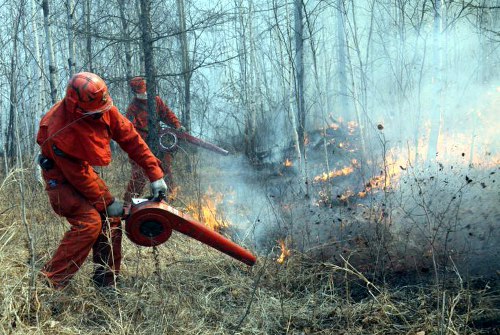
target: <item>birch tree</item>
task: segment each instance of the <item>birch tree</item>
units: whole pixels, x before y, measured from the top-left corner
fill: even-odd
[[[42,5],[44,20],[44,25],[46,41],[46,49],[48,61],[49,73],[49,78],[50,94],[52,105],[57,101],[57,81],[58,83],[56,61],[51,30],[50,13],[49,0],[42,0]]]
[[[18,37],[20,30],[20,25],[23,18],[25,4],[23,0],[18,3],[13,21],[12,34],[11,38],[12,42],[12,52],[10,60],[10,70],[8,74],[9,86],[9,119],[7,127],[7,132],[5,137],[7,141],[5,156],[11,160],[9,165],[11,166],[15,164],[15,159],[18,155],[17,154],[18,143],[19,143],[18,133],[16,129],[18,122],[18,91],[17,93],[18,85],[18,48],[19,42]]]
[[[144,57],[144,62],[147,86],[148,106],[148,123],[149,125],[147,141],[150,148],[155,155],[158,155],[158,133],[157,129],[154,125],[158,125],[158,117],[156,111],[156,103],[155,99],[156,93],[156,72],[154,60],[154,54],[151,21],[151,0],[140,0],[140,7],[141,11],[140,16],[140,21],[142,36],[142,45]]]
[[[66,0],[67,18],[67,27],[68,49],[68,69],[70,75],[74,74],[76,70],[76,56],[74,40],[75,40],[74,28],[74,24],[73,20],[74,16],[74,10],[75,8],[73,0]]]
[[[37,115],[37,122],[43,111],[46,106],[45,87],[45,83],[43,69],[43,65],[40,48],[39,33],[39,28],[37,6],[35,0],[30,0],[31,10],[31,17],[33,44],[34,51],[33,55],[35,63],[33,67],[34,69],[37,86],[35,90],[36,94],[36,110],[39,111],[39,115]]]
[[[92,49],[91,21],[90,19],[91,15],[91,0],[82,0],[83,6],[83,18],[84,22],[85,42],[86,40],[85,49],[85,53],[86,57],[85,58],[86,62],[85,67],[89,72],[94,72]]]
[[[126,79],[129,80],[133,77],[132,72],[132,54],[131,39],[127,15],[127,9],[126,5],[125,0],[118,0],[118,4],[120,15],[120,20],[122,28],[122,36],[124,41],[125,59],[125,69]],[[132,93],[129,93],[129,97],[131,97]]]
[[[346,119],[350,116],[350,112],[348,98],[348,82],[346,72],[347,68],[346,57],[346,48],[345,33],[346,29],[345,25],[344,0],[337,0],[336,6],[337,22],[337,28],[336,32],[337,42],[337,75],[338,79],[337,81],[339,98],[340,104],[339,102],[340,111],[338,114]]]
[[[184,0],[177,0],[177,6],[180,32],[179,33],[179,37],[181,49],[181,55],[183,87],[183,104],[182,123],[188,131],[191,129],[191,79],[192,75],[190,63],[189,50],[187,35],[186,20],[186,15],[184,5]]]
[[[309,197],[309,183],[307,173],[306,137],[306,120],[305,91],[304,87],[305,83],[304,64],[304,17],[303,4],[302,0],[294,0],[294,28],[295,56],[294,62],[295,72],[295,95],[298,119],[297,130],[299,142],[300,154],[300,167],[306,188],[305,195]]]
[[[245,126],[244,130],[245,146],[245,154],[251,160],[255,160],[256,148],[256,131],[257,115],[253,98],[255,64],[253,63],[255,59],[253,56],[254,51],[253,36],[253,28],[252,21],[254,20],[253,13],[253,0],[246,2],[248,6],[245,13],[245,8],[242,0],[235,4],[238,9],[238,17],[236,25],[236,29],[239,33],[238,45],[240,82],[241,88],[240,98],[242,107],[245,112]]]

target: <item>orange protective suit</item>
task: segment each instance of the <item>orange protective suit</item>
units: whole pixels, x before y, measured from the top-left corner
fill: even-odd
[[[134,98],[127,109],[126,117],[131,121],[140,135],[145,139],[147,138],[149,128],[148,125],[147,100]],[[146,178],[143,171],[140,166],[133,162],[131,162],[131,177],[124,196],[124,202],[130,202],[132,197],[141,195],[146,183]],[[156,96],[156,110],[158,114],[159,120],[177,129],[181,127],[181,124],[174,113],[163,101],[159,96]],[[162,161],[162,167],[167,177],[167,182],[170,192],[173,188],[172,159],[172,154],[168,152],[163,154]]]
[[[159,161],[151,152],[130,121],[120,114],[116,107],[112,107],[99,118],[81,115],[71,99],[65,98],[54,105],[42,119],[36,141],[40,145],[42,155],[52,161],[52,166],[42,171],[51,206],[57,214],[66,218],[72,227],[66,232],[58,248],[50,261],[43,267],[42,272],[54,287],[63,288],[79,269],[92,249],[95,271],[93,279],[96,285],[105,286],[113,284],[120,268],[121,254],[121,218],[106,218],[103,212],[114,199],[105,183],[94,170],[92,166],[105,166],[111,162],[110,140],[115,140],[131,159],[146,171],[150,182],[164,177]]]

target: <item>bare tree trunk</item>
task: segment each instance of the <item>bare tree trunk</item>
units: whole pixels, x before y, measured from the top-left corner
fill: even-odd
[[[249,113],[248,117],[249,123],[249,134],[252,139],[253,147],[249,148],[251,153],[256,153],[256,146],[260,146],[263,144],[258,142],[258,136],[257,129],[259,120],[263,120],[258,118],[258,110],[262,111],[262,108],[258,108],[258,103],[262,101],[262,96],[258,93],[261,88],[260,85],[261,85],[257,61],[256,60],[256,47],[254,19],[255,15],[255,9],[253,1],[249,1],[250,5],[249,9],[248,26],[248,36],[249,34],[248,43],[248,69],[247,73],[248,79],[248,87],[247,104]]]
[[[295,52],[295,90],[298,120],[297,128],[301,158],[301,169],[302,175],[305,180],[306,190],[306,196],[309,196],[309,185],[307,173],[307,157],[305,149],[306,139],[306,118],[305,97],[304,84],[305,80],[304,75],[304,54],[303,45],[304,37],[303,6],[302,0],[294,0],[294,30]]]
[[[325,136],[323,136],[323,146],[324,150],[326,171],[330,171],[329,162],[329,157],[327,148],[326,131],[328,126],[326,121],[327,117],[325,112],[326,104],[326,100],[321,87],[320,80],[318,65],[317,49],[317,45],[314,36],[313,37],[314,28],[308,13],[304,9],[304,13],[307,25],[312,58],[313,64],[313,71],[315,86],[319,101],[318,106],[319,111],[317,119],[322,121],[320,125],[323,129]]]
[[[46,108],[45,87],[45,83],[43,71],[43,63],[40,49],[39,34],[39,28],[37,6],[35,0],[30,0],[31,9],[33,38],[35,65],[35,76],[37,83],[37,89],[35,89],[36,103],[36,111],[34,123],[35,127],[32,134],[36,134],[36,128]],[[37,181],[42,181],[41,169],[35,161],[34,166],[35,174]],[[34,146],[33,156],[36,157],[40,151],[38,146]]]
[[[277,2],[277,0],[273,0],[274,25],[278,40],[279,60],[279,69],[281,69],[282,101],[282,106],[291,124],[291,130],[293,138],[294,146],[299,163],[300,165],[301,156],[298,133],[297,120],[296,113],[290,97],[293,90],[292,86],[294,81],[293,66],[292,67],[293,60],[291,54],[292,47],[291,42],[293,39],[291,35],[291,20],[288,6],[284,6],[286,21],[284,25],[287,29],[286,33],[281,30],[280,25],[280,16],[278,10],[280,6]]]
[[[143,52],[139,52],[139,63],[138,61],[139,67],[139,73],[143,74],[146,72],[145,65],[144,54]],[[137,13],[141,13],[141,2],[140,0],[136,0],[135,3]],[[142,40],[142,34],[141,37],[141,43],[139,44],[139,48],[141,48]],[[141,18],[138,19],[141,20]]]
[[[338,88],[340,104],[340,111],[338,114],[346,119],[351,115],[348,99],[348,82],[346,72],[347,68],[346,57],[345,20],[344,5],[343,0],[337,0],[337,55],[338,59],[337,64]]]
[[[118,0],[119,9],[120,13],[120,19],[122,27],[122,36],[124,40],[125,58],[125,65],[126,77],[127,81],[133,77],[132,72],[132,51],[130,39],[130,35],[127,17],[127,11],[125,3],[125,0]],[[132,94],[129,89],[129,98]]]
[[[361,116],[358,98],[358,90],[359,90],[354,77],[354,71],[349,51],[349,47],[348,46],[347,51],[348,58],[347,56],[350,71],[349,71],[351,79],[352,90],[354,99],[355,99],[353,103],[356,119],[356,121],[360,128],[360,135],[362,150],[362,159],[365,160],[366,158],[366,148],[364,132],[364,128],[362,124]]]
[[[158,117],[156,111],[156,103],[155,99],[156,93],[156,84],[155,80],[156,74],[156,70],[154,64],[154,57],[153,42],[151,34],[151,27],[150,14],[151,0],[140,0],[140,6],[141,10],[140,19],[140,23],[142,31],[142,42],[144,57],[144,62],[147,86],[148,104],[148,135],[147,142],[152,152],[158,157],[158,130],[156,126],[158,123]]]
[[[44,25],[46,38],[47,50],[49,66],[49,77],[50,91],[51,101],[53,105],[57,100],[57,84],[58,80],[56,67],[54,50],[50,26],[51,26],[49,12],[49,0],[42,0],[42,6],[44,18]]]
[[[24,15],[24,1],[20,2],[16,17],[13,21],[12,34],[11,38],[13,42],[11,59],[10,60],[10,71],[8,76],[10,93],[9,94],[9,120],[5,137],[7,142],[6,148],[5,157],[11,167],[16,164],[17,148],[19,142],[18,133],[16,132],[16,128],[18,121],[17,108],[18,104],[17,81],[18,76],[17,72],[18,58],[18,43],[20,23],[23,15]]]
[[[299,143],[302,156],[304,156],[305,134],[305,125],[306,121],[305,112],[304,83],[304,71],[303,48],[303,21],[302,0],[294,0],[294,25],[295,29],[294,33],[295,47],[295,66],[296,98],[298,118],[298,127]]]
[[[36,123],[38,123],[39,118],[42,114],[46,106],[45,93],[45,81],[43,77],[43,64],[40,50],[40,46],[38,29],[39,27],[37,17],[36,4],[35,0],[31,0],[31,15],[33,19],[32,22],[32,26],[34,45],[34,55],[36,64],[35,69],[36,76],[38,89],[36,90],[35,94],[37,98],[36,109],[39,113],[36,117]]]
[[[252,37],[253,39],[252,30],[253,28],[251,23],[253,19],[253,1],[246,2],[241,0],[235,4],[238,9],[238,20],[239,26],[236,28],[240,35],[238,48],[240,69],[241,97],[242,103],[245,114],[245,126],[244,130],[245,142],[245,155],[253,162],[256,157],[256,115],[255,102],[252,101],[254,85],[254,68],[252,68],[252,54],[253,50]],[[248,6],[248,13],[244,12],[245,6],[245,2]]]
[[[73,26],[73,18],[75,6],[73,0],[66,0],[67,16],[67,24],[68,46],[69,52],[68,63],[68,67],[70,76],[75,73],[76,69],[76,55],[74,41],[75,36]]]
[[[427,161],[430,162],[435,160],[438,153],[438,145],[443,113],[443,107],[442,103],[443,95],[443,48],[443,36],[445,5],[445,0],[436,0],[435,3],[434,29],[433,38],[433,71],[434,74],[433,83],[434,90],[433,95],[433,107],[431,110],[431,129],[429,137],[427,156]]]
[[[354,109],[356,118],[359,128],[362,153],[362,159],[366,160],[366,150],[365,129],[363,120],[360,112],[366,108],[366,85],[362,85],[366,82],[366,74],[364,69],[363,62],[360,52],[359,42],[356,35],[357,34],[357,30],[355,18],[354,7],[352,8],[353,26],[351,28],[353,41],[354,45],[353,48],[357,54],[359,65],[361,89],[356,83],[352,57],[350,53],[350,46],[347,25],[345,26],[347,58],[352,88],[353,102]],[[347,13],[345,6],[344,8],[343,12]]]
[[[93,66],[92,45],[91,29],[90,24],[91,4],[91,0],[83,0],[83,4],[84,8],[83,9],[84,15],[86,43],[86,47],[85,51],[86,55],[86,68],[87,68],[89,72],[94,72]]]
[[[182,68],[182,73],[184,85],[184,106],[182,116],[182,123],[188,131],[191,129],[191,96],[190,92],[192,72],[191,72],[188,46],[186,24],[186,18],[184,6],[184,0],[177,0],[177,4],[179,20],[180,32],[179,37],[181,46]]]

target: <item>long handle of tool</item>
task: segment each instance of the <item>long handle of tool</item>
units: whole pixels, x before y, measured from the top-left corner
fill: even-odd
[[[170,208],[167,215],[171,217],[170,224],[171,224],[171,228],[197,240],[214,248],[248,265],[253,266],[256,261],[256,257],[252,253],[218,233],[210,229],[204,225],[181,213],[172,208]],[[183,220],[179,220],[180,217]]]
[[[168,128],[166,128],[160,135],[163,133],[170,132],[174,134],[179,140],[183,140],[195,145],[211,151],[225,156],[229,154],[230,153],[226,150],[213,144],[196,137],[193,136],[185,132],[181,132],[174,129]]]

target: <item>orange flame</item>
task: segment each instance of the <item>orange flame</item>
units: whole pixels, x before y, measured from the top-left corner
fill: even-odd
[[[348,175],[354,171],[354,169],[352,166],[348,166],[338,170],[331,171],[327,173],[325,172],[318,176],[314,177],[314,182],[326,181],[336,177]]]
[[[364,185],[364,189],[358,193],[359,198],[364,198],[368,192],[373,191],[378,189],[387,190],[390,186],[394,187],[400,179],[402,171],[406,170],[405,166],[409,165],[407,161],[401,154],[402,153],[397,153],[393,150],[388,153],[384,166],[382,166],[383,170],[381,174],[373,177]]]
[[[201,222],[206,226],[211,229],[215,231],[220,231],[221,229],[229,227],[230,223],[226,221],[218,211],[217,206],[222,202],[223,198],[222,193],[216,193],[209,187],[205,195],[203,195],[199,203],[193,203],[188,205],[186,209],[195,219]]]
[[[343,194],[339,197],[339,198],[340,201],[344,202],[348,201],[349,198],[355,194],[350,190],[348,190]]]
[[[330,128],[334,130],[340,129],[338,128],[340,127],[339,124],[335,123],[333,123],[329,125],[329,129]]]
[[[304,145],[307,146],[310,142],[310,140],[308,134],[306,134],[304,138]]]
[[[282,239],[278,241],[279,245],[280,245],[281,253],[280,257],[277,259],[277,263],[282,264],[283,264],[286,258],[290,256],[291,252],[287,247],[286,244],[285,240]]]

